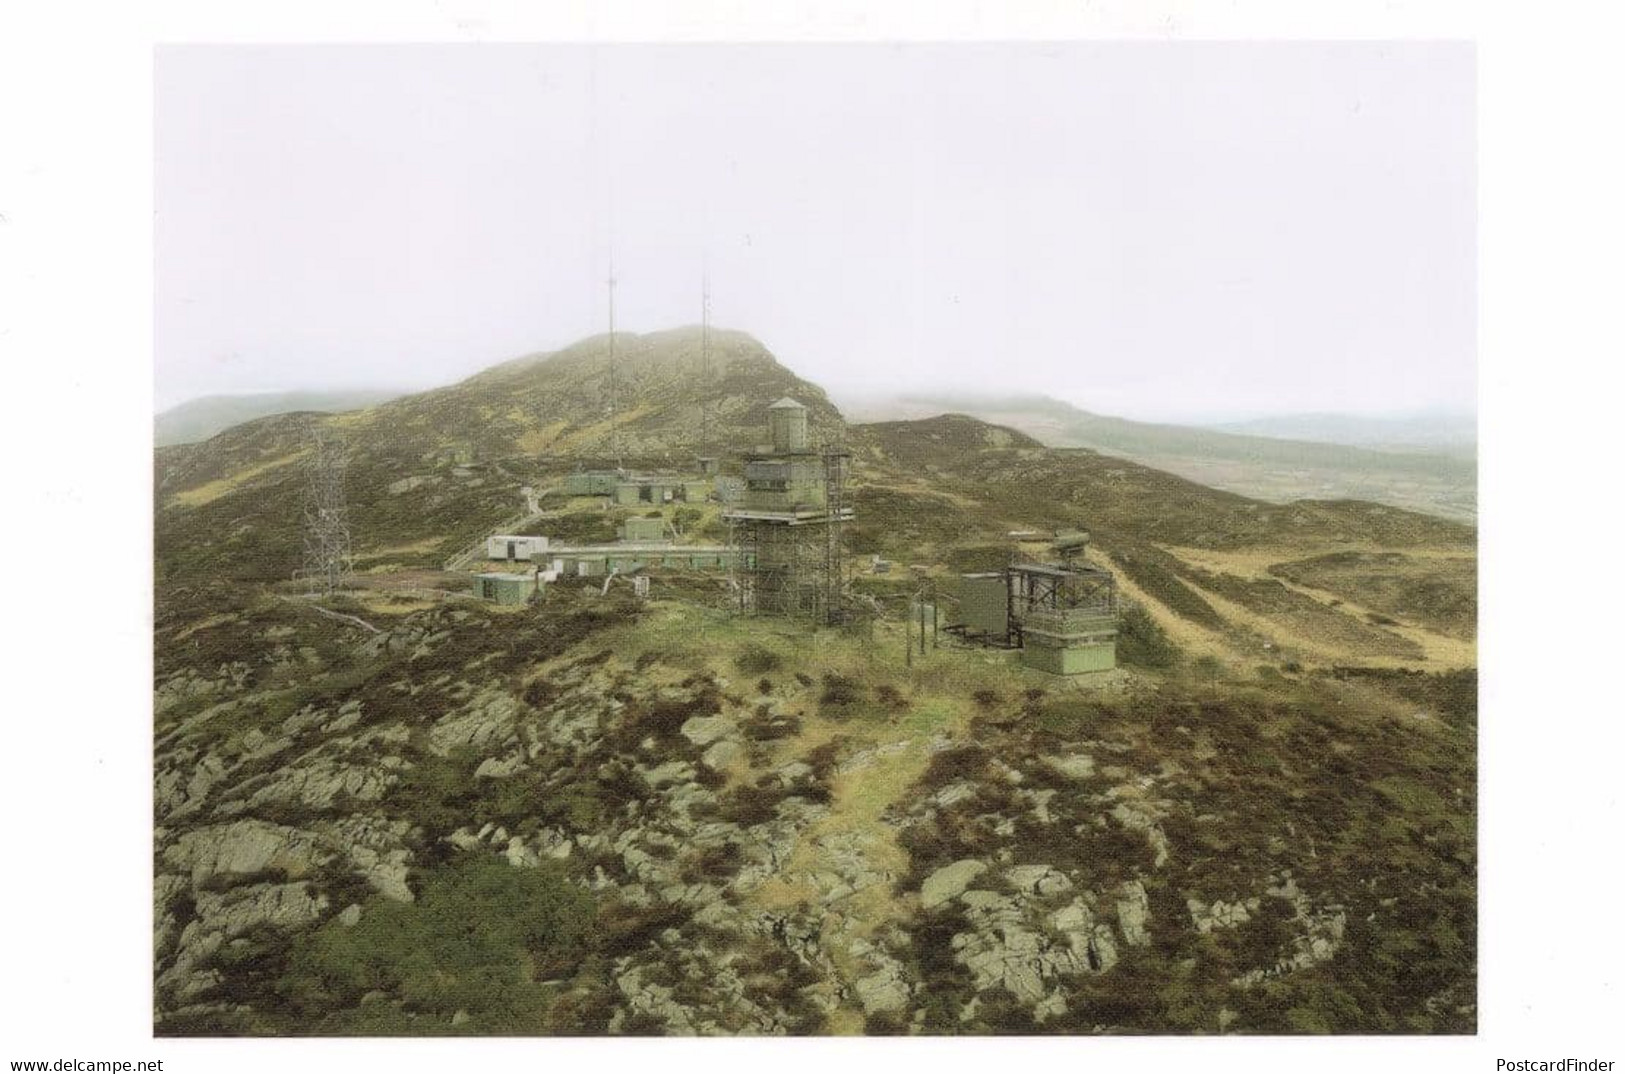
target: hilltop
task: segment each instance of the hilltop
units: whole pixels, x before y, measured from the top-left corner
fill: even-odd
[[[259,580],[288,577],[298,565],[297,521],[304,488],[301,464],[311,430],[318,424],[343,434],[349,459],[348,498],[356,531],[365,549],[429,543],[423,562],[441,560],[513,513],[519,485],[541,486],[580,466],[611,465],[617,448],[625,465],[644,468],[689,467],[697,450],[734,454],[760,441],[768,403],[789,394],[806,404],[814,438],[838,437],[845,426],[823,391],[782,367],[759,341],[741,332],[711,331],[709,379],[701,371],[701,329],[694,327],[644,335],[617,333],[613,367],[608,336],[592,337],[559,351],[517,358],[455,384],[340,415],[290,414],[258,419],[226,430],[204,443],[162,448],[154,458],[159,576],[201,567]],[[612,378],[619,407],[612,416],[607,408]],[[460,452],[473,468],[456,463]]]

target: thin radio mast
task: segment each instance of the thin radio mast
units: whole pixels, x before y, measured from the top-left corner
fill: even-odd
[[[711,372],[709,342],[709,301],[708,268],[702,259],[702,307],[701,370],[700,383],[702,395],[700,407],[700,446],[702,454],[707,450],[710,443]]]
[[[613,253],[610,257],[608,284],[609,354],[608,365],[610,427],[610,447],[615,460],[616,469],[622,469],[621,437],[619,423],[619,394],[617,348],[615,332],[615,294],[616,280],[613,267]]]

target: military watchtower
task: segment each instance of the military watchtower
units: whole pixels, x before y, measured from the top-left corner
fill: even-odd
[[[786,396],[768,407],[769,443],[744,456],[744,495],[723,514],[738,552],[738,607],[744,612],[828,623],[839,622],[844,616],[843,586],[844,572],[842,525],[853,517],[844,495],[851,455],[839,444],[814,447],[809,439],[807,407]]]

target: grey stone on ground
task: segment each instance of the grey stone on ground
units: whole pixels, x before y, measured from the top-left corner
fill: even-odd
[[[1123,883],[1116,905],[1119,926],[1125,942],[1131,946],[1146,946],[1151,942],[1147,925],[1149,918],[1149,902],[1147,893],[1141,881],[1136,880]]]
[[[742,747],[738,742],[730,739],[724,739],[712,743],[701,756],[702,763],[712,770],[720,770],[729,766],[742,752]]]
[[[694,716],[684,723],[681,729],[682,735],[699,748],[706,746],[730,735],[734,728],[733,722],[723,715],[714,716]]]
[[[1047,756],[1042,759],[1048,767],[1071,780],[1084,780],[1094,773],[1094,762],[1091,756],[1081,754]]]
[[[964,859],[936,870],[921,885],[921,904],[923,908],[929,909],[942,904],[956,897],[966,890],[972,881],[988,869],[987,863],[973,859]]]

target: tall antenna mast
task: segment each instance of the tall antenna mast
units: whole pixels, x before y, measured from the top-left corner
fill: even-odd
[[[700,381],[702,396],[700,407],[700,448],[703,453],[710,444],[711,371],[709,345],[709,302],[708,267],[702,259],[702,323],[701,370]]]
[[[619,395],[617,351],[615,332],[615,294],[616,280],[613,267],[613,255],[611,251],[608,284],[609,354],[608,378],[609,382],[610,446],[617,470],[622,467],[621,437],[619,423]]]

